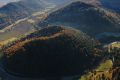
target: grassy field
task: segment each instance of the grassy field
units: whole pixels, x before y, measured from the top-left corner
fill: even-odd
[[[114,47],[120,48],[120,42],[112,42],[114,43],[110,44],[113,48]]]
[[[0,42],[0,46],[2,46],[8,44],[8,43],[16,40],[17,38],[14,37],[7,40],[3,41]]]
[[[113,65],[113,64],[111,60],[107,60],[102,63],[100,65],[96,70],[97,71],[107,71],[114,66]]]
[[[26,33],[27,32],[33,31],[34,29],[33,25],[29,23],[26,21],[24,22],[22,22],[14,27],[12,30],[6,32],[0,33],[0,41],[3,41],[9,39],[13,37],[17,37]]]
[[[0,45],[6,44],[10,41],[14,39],[18,38],[27,34],[35,31],[36,29],[35,25],[36,26],[35,24],[39,21],[43,20],[47,15],[47,13],[43,12],[45,13],[39,12],[39,14],[32,16],[31,16],[28,18],[23,19],[16,21],[16,22],[13,26],[13,24],[8,27],[4,28],[6,29],[0,30]]]
[[[102,80],[99,78],[103,76],[103,75],[107,78],[105,79],[110,79],[111,80],[112,78],[112,73],[110,71],[111,67],[112,69],[113,64],[111,60],[107,60],[105,61],[99,65],[97,69],[92,72],[89,72],[89,73],[82,76],[79,80]]]

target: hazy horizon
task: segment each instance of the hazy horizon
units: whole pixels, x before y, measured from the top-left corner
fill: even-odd
[[[18,1],[20,0],[0,0],[0,7],[1,7],[7,4],[8,3]],[[91,3],[97,2],[97,0],[79,0],[80,1]],[[63,2],[65,2],[68,1],[66,2],[72,1],[72,0],[64,0]],[[61,0],[56,0],[56,2],[61,2]],[[52,2],[50,1],[55,2],[55,0],[52,1],[52,0],[49,1]],[[77,0],[73,0],[74,1],[78,1]],[[50,0],[45,0],[48,1]]]
[[[14,2],[19,0],[0,0],[0,7],[10,2]]]

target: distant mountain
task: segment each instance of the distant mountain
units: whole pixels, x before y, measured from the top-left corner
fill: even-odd
[[[17,20],[20,19],[24,18],[28,16],[34,12],[39,11],[43,9],[44,9],[49,6],[49,4],[41,0],[29,0],[31,1],[27,0],[22,0],[18,2],[13,2],[9,3],[6,5],[0,8],[0,29],[1,29],[12,23]]]
[[[90,3],[90,4],[102,7],[116,12],[119,13],[120,13],[120,0],[78,0],[86,3]]]
[[[91,5],[92,4],[87,4],[82,2],[76,1],[78,2],[73,2],[73,3],[67,6],[52,13],[48,16],[44,22],[44,24],[58,25],[62,25],[69,26],[76,28],[83,31],[84,32],[85,32],[90,35],[94,36],[101,33],[106,32],[120,32],[120,16],[118,14],[108,11],[105,9]],[[41,26],[42,24],[40,23],[39,25]]]
[[[0,7],[2,7],[4,4],[5,3],[0,3]]]
[[[100,3],[102,7],[113,10],[114,11],[118,13],[120,13],[120,0],[99,0]]]
[[[95,37],[101,42],[104,43],[110,43],[116,41],[120,41],[120,33],[109,33],[105,32],[105,33],[100,34]]]
[[[72,0],[62,0],[64,1],[58,0],[44,0],[44,1],[52,3],[58,5],[63,5],[67,3],[72,2]]]
[[[67,4],[74,1],[81,1],[86,3],[90,3],[90,4],[102,7],[109,9],[118,13],[120,13],[120,0],[63,0],[65,1],[57,0],[45,0],[45,1],[53,3],[57,5],[62,5]]]

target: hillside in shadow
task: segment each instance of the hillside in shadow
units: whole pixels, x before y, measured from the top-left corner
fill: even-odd
[[[26,37],[26,41],[25,39],[23,39],[10,47],[4,50],[4,60],[5,58],[4,66],[6,70],[7,71],[15,75],[31,77],[42,77],[57,76],[61,77],[62,76],[72,76],[79,75],[83,74],[86,70],[93,69],[97,66],[102,59],[100,56],[101,55],[96,55],[93,51],[95,43],[91,38],[82,32],[75,29],[70,28],[66,28],[57,26],[52,26],[54,27],[48,27],[34,33]],[[44,30],[46,31],[44,34]]]

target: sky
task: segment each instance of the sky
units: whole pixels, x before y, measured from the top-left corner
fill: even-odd
[[[18,1],[18,0],[0,0],[0,7],[10,2]],[[96,2],[97,0],[80,0],[80,1],[84,1],[89,3],[93,3]],[[53,0],[53,1],[62,1],[62,0]],[[72,1],[72,0],[66,0],[66,1]],[[49,1],[49,0],[48,0]],[[74,1],[74,0],[73,0]]]
[[[0,0],[0,7],[10,2],[13,2],[18,0]]]

